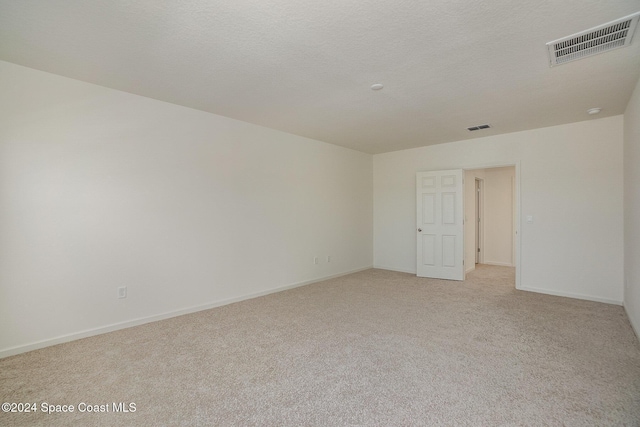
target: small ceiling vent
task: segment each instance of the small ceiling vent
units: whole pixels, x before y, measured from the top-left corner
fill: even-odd
[[[474,126],[466,128],[470,131],[474,131],[486,129],[490,128],[491,126],[487,124],[483,124],[483,125]]]
[[[601,53],[610,50],[630,45],[640,16],[640,11],[622,18],[570,36],[547,43],[550,62],[550,66],[560,65],[565,63]]]

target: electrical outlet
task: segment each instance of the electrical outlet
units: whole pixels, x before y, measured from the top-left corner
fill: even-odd
[[[118,297],[119,299],[126,298],[127,296],[127,287],[125,286],[123,287],[119,287],[118,290]]]
[[[317,266],[318,262],[318,257],[314,257],[314,264],[316,264]]]

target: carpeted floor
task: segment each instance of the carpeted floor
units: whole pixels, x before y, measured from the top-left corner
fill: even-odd
[[[422,426],[485,426],[514,425],[545,426],[640,425],[640,345],[621,306],[515,291],[512,268],[480,266],[464,283],[417,278],[413,275],[374,269],[239,303],[64,344],[0,360],[0,401],[37,404],[37,413],[0,413],[1,426],[68,426],[72,425],[129,426]],[[42,403],[75,405],[75,413],[42,414]],[[109,413],[79,412],[78,404],[105,405]],[[114,413],[113,403],[135,403],[135,412]]]

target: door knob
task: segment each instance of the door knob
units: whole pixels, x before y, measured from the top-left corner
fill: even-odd
[[[418,228],[418,232],[422,232],[422,229],[420,228]]]

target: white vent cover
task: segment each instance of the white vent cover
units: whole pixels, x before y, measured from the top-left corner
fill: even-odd
[[[640,11],[623,18],[553,41],[546,44],[549,52],[550,66],[560,65],[565,63],[597,54],[614,49],[627,46],[631,44],[632,38],[640,17]]]

